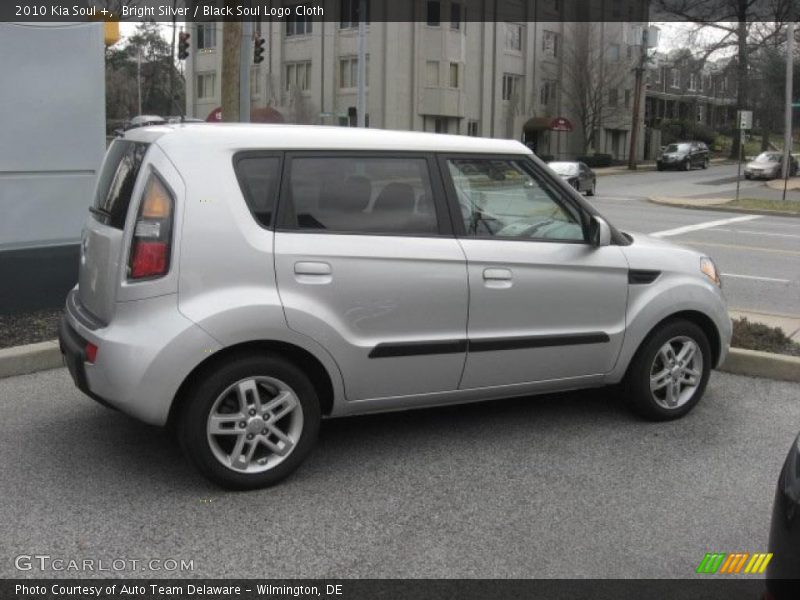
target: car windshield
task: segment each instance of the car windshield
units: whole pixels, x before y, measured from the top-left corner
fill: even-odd
[[[689,143],[682,143],[680,144],[670,144],[666,147],[665,152],[666,153],[684,152],[689,150]]]
[[[579,168],[577,163],[571,162],[552,162],[547,164],[556,174],[561,175],[574,175],[578,174]]]
[[[760,154],[756,157],[755,162],[763,163],[772,162],[780,162],[780,154],[770,153],[765,152]]]

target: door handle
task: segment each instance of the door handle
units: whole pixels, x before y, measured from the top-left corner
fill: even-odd
[[[297,275],[319,275],[317,276],[331,275],[332,271],[330,264],[322,262],[297,262],[294,266],[294,273]]]
[[[512,278],[512,273],[510,269],[500,268],[488,268],[483,270],[483,276],[484,280],[506,281],[510,281]]]

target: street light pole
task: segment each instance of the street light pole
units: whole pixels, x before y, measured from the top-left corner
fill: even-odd
[[[366,25],[365,21],[366,17],[366,0],[359,0],[358,15],[358,48],[357,71],[357,104],[356,108],[357,116],[357,126],[363,129],[366,125]]]
[[[138,106],[138,115],[142,115],[142,102],[141,79],[141,58],[142,48],[138,46],[137,51],[137,84]]]

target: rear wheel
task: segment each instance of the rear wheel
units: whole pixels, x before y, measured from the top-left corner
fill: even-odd
[[[595,196],[596,192],[596,181],[592,181],[591,185],[587,192],[587,196]]]
[[[239,356],[204,375],[191,389],[178,424],[178,437],[186,455],[206,477],[221,486],[234,489],[253,489],[275,484],[295,470],[309,453],[315,443],[320,423],[320,409],[315,389],[306,375],[292,363],[276,355]]]
[[[688,413],[701,399],[708,381],[712,360],[709,342],[703,330],[694,323],[684,320],[676,320],[665,323],[652,333],[639,350],[629,366],[624,384],[626,400],[631,409],[643,417],[655,421],[676,419]]]
[[[689,171],[691,167],[691,164],[689,159],[688,158],[683,162],[682,167],[684,171]]]
[[[709,160],[708,158],[704,158],[702,164],[702,168],[704,169],[708,169],[709,165]]]

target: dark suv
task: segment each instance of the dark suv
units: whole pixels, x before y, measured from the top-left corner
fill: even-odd
[[[687,141],[669,144],[662,151],[657,160],[657,169],[661,171],[668,168],[687,170],[695,166],[699,166],[704,169],[709,167],[709,149],[705,143],[698,141]]]

